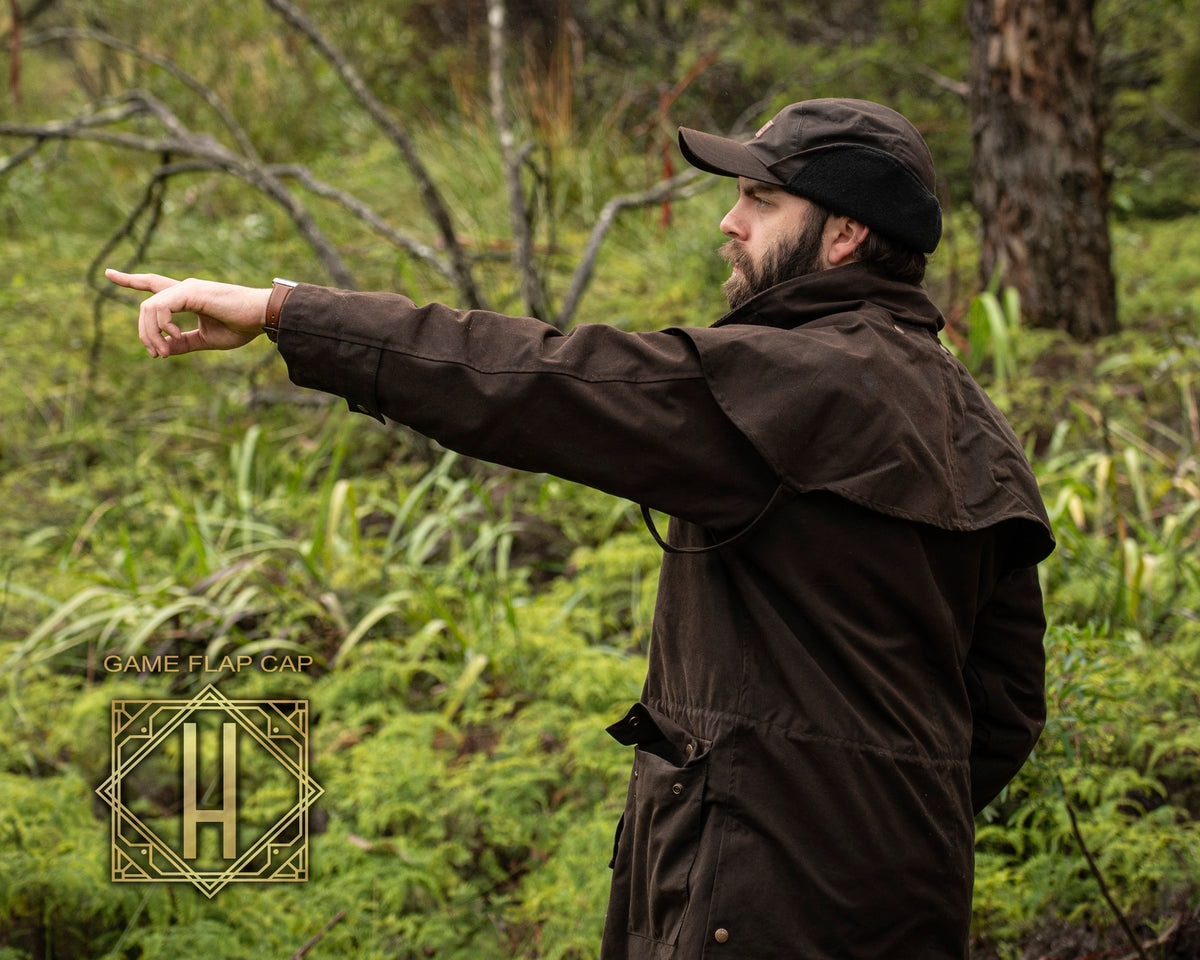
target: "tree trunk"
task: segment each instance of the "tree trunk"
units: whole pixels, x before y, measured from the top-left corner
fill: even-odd
[[[971,34],[970,104],[972,117],[974,198],[982,226],[981,271],[984,284],[995,278],[1020,292],[1023,313],[1032,325],[1064,329],[1080,340],[1116,331],[1117,323],[1107,218],[1107,186],[1102,167],[1102,130],[1096,103],[1096,48],[1093,37],[1092,0],[967,0],[967,17]]]

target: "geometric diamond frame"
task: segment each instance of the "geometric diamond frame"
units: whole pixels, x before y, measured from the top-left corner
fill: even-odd
[[[190,700],[112,700],[112,773],[95,791],[110,805],[112,816],[112,880],[116,882],[191,882],[210,899],[229,882],[305,882],[308,878],[308,810],[324,791],[309,775],[307,762],[308,700],[230,700],[210,684]],[[125,806],[122,798],[123,778],[194,714],[205,709],[220,709],[297,779],[297,803],[224,870],[197,870]]]

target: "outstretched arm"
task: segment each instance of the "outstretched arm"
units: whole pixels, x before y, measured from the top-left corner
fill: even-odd
[[[128,274],[109,269],[105,275],[114,283],[135,290],[149,291],[152,295],[141,304],[138,323],[139,337],[152,357],[165,357],[200,350],[226,350],[241,347],[257,337],[262,331],[271,288],[261,289],[195,279],[179,281],[155,274]],[[184,331],[177,325],[174,314],[191,312],[199,319],[196,329]]]
[[[353,292],[299,284],[280,311],[277,346],[295,384],[345,397],[355,411],[402,422],[458,452],[520,469],[550,473],[632,499],[718,531],[736,531],[759,514],[778,486],[775,474],[714,400],[692,341],[676,332],[632,333],[604,324],[585,324],[565,334],[538,320],[429,304],[421,307],[398,294]],[[138,335],[152,357],[241,346],[261,334],[273,292],[193,279],[178,281],[152,274],[130,275],[109,271],[112,282],[153,294],[141,304]],[[175,313],[196,313],[199,327],[184,333],[175,323]]]

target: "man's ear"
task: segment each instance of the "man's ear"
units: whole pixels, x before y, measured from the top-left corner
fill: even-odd
[[[870,232],[870,228],[858,221],[846,216],[832,216],[828,221],[825,234],[826,250],[825,257],[830,267],[857,260],[857,249]]]

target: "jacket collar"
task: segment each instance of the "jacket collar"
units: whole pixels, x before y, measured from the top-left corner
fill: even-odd
[[[751,324],[790,329],[820,318],[861,308],[868,303],[885,309],[895,320],[920,326],[935,334],[944,326],[943,318],[922,287],[889,279],[869,264],[854,262],[782,282],[762,292],[712,325]]]

